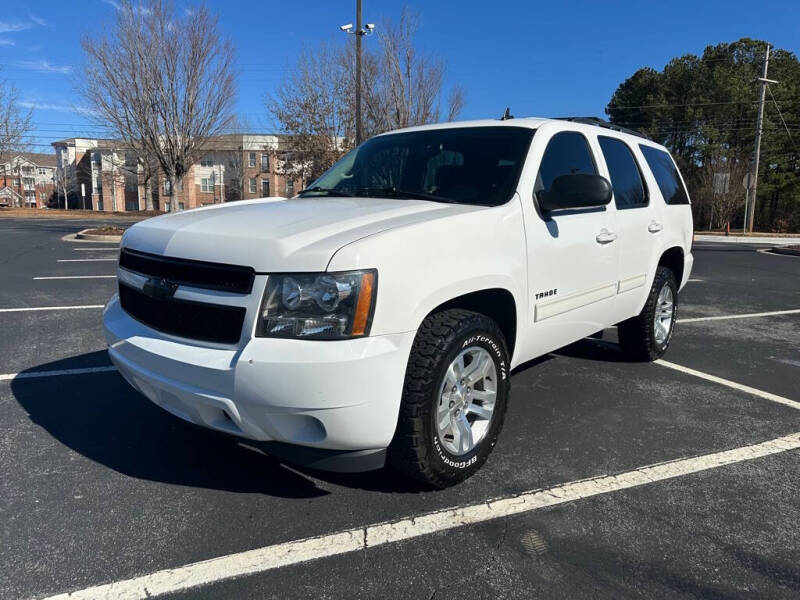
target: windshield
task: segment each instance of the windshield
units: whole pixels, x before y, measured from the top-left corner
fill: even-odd
[[[490,206],[502,205],[511,198],[534,131],[529,128],[505,126],[490,126],[434,129],[384,135],[372,138],[345,156],[299,195],[303,197],[332,196],[363,196],[419,199]]]

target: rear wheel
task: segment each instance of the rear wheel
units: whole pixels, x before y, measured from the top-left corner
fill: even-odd
[[[639,361],[653,361],[664,355],[671,341],[677,314],[678,297],[676,280],[672,270],[659,265],[645,305],[640,314],[619,324],[618,329],[619,339],[622,350],[629,359]]]
[[[407,369],[397,430],[389,451],[388,459],[391,465],[410,476],[437,487],[446,487],[465,480],[477,471],[491,452],[503,423],[508,399],[508,356],[505,341],[497,325],[484,315],[455,308],[431,315],[423,322],[414,341]]]

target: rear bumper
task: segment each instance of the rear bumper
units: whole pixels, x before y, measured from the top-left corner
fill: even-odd
[[[254,440],[274,442],[277,456],[287,455],[285,445],[304,446],[320,452],[296,452],[296,461],[323,468],[346,457],[342,451],[357,453],[350,458],[367,457],[367,463],[380,457],[394,435],[406,366],[414,332],[340,341],[320,341],[254,338],[236,347],[192,341],[158,332],[135,320],[122,310],[115,295],[104,310],[104,326],[111,359],[128,382],[149,399],[171,413],[192,423]]]
[[[682,280],[679,284],[679,290],[683,288],[690,278],[693,266],[693,254],[689,251],[684,257],[684,267],[683,271]]]

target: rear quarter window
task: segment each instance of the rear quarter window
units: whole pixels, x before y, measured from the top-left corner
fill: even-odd
[[[670,155],[665,151],[653,147],[639,144],[640,149],[654,177],[664,199],[667,204],[674,205],[689,204],[689,198],[680,178],[678,171]]]

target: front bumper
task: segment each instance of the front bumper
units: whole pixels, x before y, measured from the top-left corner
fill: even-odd
[[[189,340],[158,332],[135,320],[123,311],[115,294],[104,310],[104,325],[110,358],[128,382],[153,402],[175,415],[195,424],[256,440],[338,451],[366,451],[386,448],[392,439],[396,426],[405,372],[414,332],[338,341],[320,341],[267,338],[252,338],[235,347]]]

